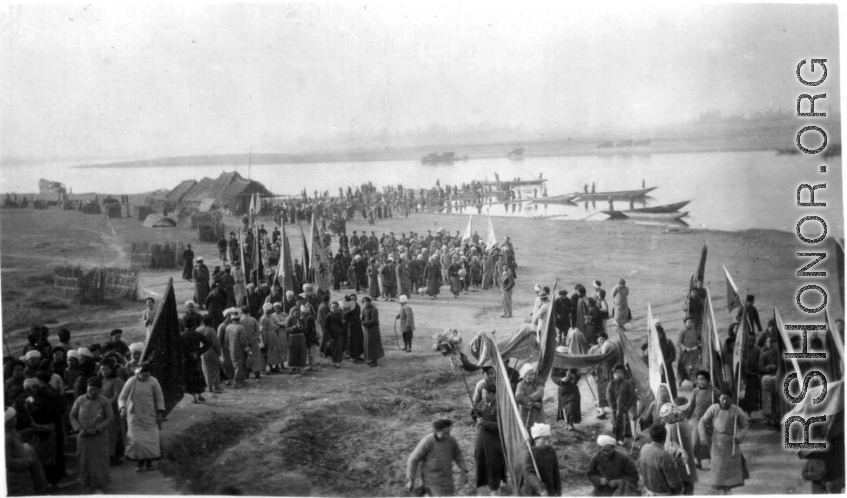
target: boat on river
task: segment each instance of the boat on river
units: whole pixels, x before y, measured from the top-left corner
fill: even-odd
[[[690,212],[650,212],[628,211],[613,211],[607,210],[601,212],[610,216],[610,219],[627,219],[642,220],[663,221],[678,220],[688,215]]]
[[[593,200],[598,201],[607,200],[610,198],[613,200],[626,200],[643,196],[659,187],[650,187],[634,190],[613,191],[603,192],[586,193],[584,192],[574,192],[572,195],[574,196],[573,200]]]

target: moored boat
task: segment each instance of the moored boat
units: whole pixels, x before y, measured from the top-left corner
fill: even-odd
[[[686,216],[690,213],[688,212],[649,212],[627,211],[611,211],[607,210],[601,212],[610,216],[610,219],[623,219],[646,220],[677,220]]]
[[[640,208],[633,209],[628,211],[636,212],[647,213],[671,213],[679,211],[683,207],[690,203],[692,200],[688,200],[670,204],[650,207]]]
[[[632,197],[633,198],[644,196],[658,187],[650,187],[634,190],[614,191],[589,193],[581,192],[574,192],[572,195],[574,196],[574,200],[607,200],[610,198],[613,200],[627,200]]]

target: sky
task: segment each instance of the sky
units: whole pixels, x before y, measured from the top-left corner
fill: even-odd
[[[799,60],[820,56],[839,61],[837,7],[808,5],[602,6],[523,2],[497,3],[342,3],[306,4],[159,4],[29,5],[9,7],[0,18],[0,164],[125,160],[208,153],[297,151],[302,144],[325,140],[328,147],[391,146],[398,136],[425,134],[428,130],[493,129],[600,131],[609,127],[640,129],[688,121],[710,110],[730,114],[769,110],[791,111],[798,94],[810,91],[798,83],[793,73]],[[839,88],[838,69],[832,63],[826,84],[833,94]]]

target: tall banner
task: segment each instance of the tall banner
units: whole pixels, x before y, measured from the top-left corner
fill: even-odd
[[[660,344],[657,330],[654,323],[650,304],[648,303],[647,317],[648,329],[648,364],[649,382],[650,388],[657,400],[659,388],[662,383],[662,375],[664,367],[664,359]]]
[[[701,335],[701,370],[708,371],[712,380],[712,385],[720,391],[728,387],[729,384],[724,377],[723,366],[721,358],[721,345],[716,322],[710,290],[707,285],[706,290],[707,299],[704,304],[703,325]]]
[[[781,359],[785,358],[784,353],[793,354],[795,353],[793,346],[785,328],[784,323],[777,309],[774,307],[774,317],[777,329],[779,332],[782,344],[780,351],[782,354]],[[797,358],[788,358],[790,361],[799,379],[803,379],[803,373],[801,369]]]
[[[736,334],[736,340],[733,352],[733,385],[736,396],[736,403],[738,403],[746,396],[746,374],[748,359],[748,340],[749,328],[747,322],[747,308],[743,306],[742,319]]]
[[[292,264],[290,247],[284,224],[283,223],[282,228],[280,251],[280,258],[277,271],[277,279],[281,286],[284,294],[287,291],[292,291],[297,292],[293,287],[293,264]]]
[[[826,353],[827,367],[830,372],[826,375],[831,375],[836,379],[842,379],[844,369],[843,365],[844,351],[843,339],[837,329],[830,313],[827,309],[825,313],[828,329],[824,342],[824,349]]]
[[[547,379],[552,369],[557,345],[557,330],[555,325],[555,321],[557,308],[557,300],[550,300],[550,309],[543,327],[540,331],[539,343],[540,347],[539,359],[536,371],[539,379],[546,382]],[[556,284],[553,288],[555,293]]]
[[[331,273],[331,263],[322,242],[316,226],[316,216],[313,212],[311,227],[311,260],[310,265],[313,271],[314,281],[322,292],[328,292],[330,287]]]
[[[488,232],[486,240],[486,250],[490,250],[489,251],[497,246],[497,240],[494,231],[493,226],[490,215],[489,213],[488,220]]]
[[[462,237],[461,243],[463,246],[466,241],[470,241],[472,238],[472,214],[470,214],[469,217],[468,223],[464,233]]]
[[[254,235],[253,239],[254,241],[253,248],[251,278],[256,279],[252,281],[258,286],[259,281],[262,280],[264,270],[262,260],[262,243],[261,245],[258,229],[254,228]]]
[[[310,276],[310,252],[307,246],[307,238],[303,230],[302,226],[300,226],[302,242],[302,262],[303,278],[303,282],[309,282],[312,280]]]
[[[731,313],[735,308],[744,307],[744,301],[742,301],[736,285],[725,266],[722,267],[724,268],[727,288],[727,300],[728,312]]]
[[[708,238],[707,238],[701,251],[700,259],[696,271],[692,274],[690,284],[689,290],[696,287],[695,283],[698,281],[704,283],[705,272],[705,268],[708,250]]]
[[[184,398],[184,363],[181,346],[178,311],[173,284],[174,279],[170,278],[162,300],[151,327],[151,331],[142,353],[142,361],[152,363],[152,376],[158,380],[163,392],[165,404],[165,416]]]
[[[482,339],[489,350],[494,352],[496,380],[498,421],[499,425],[501,442],[506,459],[506,467],[514,495],[517,495],[523,482],[524,469],[526,457],[529,452],[530,435],[522,422],[518,408],[499,349],[489,334],[484,333]],[[535,462],[531,459],[535,467]]]
[[[642,412],[637,415],[641,417],[651,403],[656,400],[650,384],[648,364],[644,362],[640,350],[636,349],[627,336],[618,328],[619,342],[620,342],[624,365],[628,368],[633,381],[637,396],[640,402],[639,405]]]
[[[247,268],[247,263],[245,258],[244,247],[245,244],[243,231],[239,227],[239,246],[241,267],[245,281],[245,285],[251,282],[251,268]]]

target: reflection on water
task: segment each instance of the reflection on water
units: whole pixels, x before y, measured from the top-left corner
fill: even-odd
[[[647,187],[656,186],[648,198],[635,200],[635,207],[653,206],[693,200],[685,209],[691,213],[686,220],[692,227],[731,230],[765,228],[793,231],[797,184],[827,182],[827,190],[816,195],[826,201],[829,213],[843,212],[840,156],[825,159],[760,151],[750,152],[663,154],[621,156],[525,157],[523,161],[511,161],[506,158],[473,159],[451,165],[421,165],[419,160],[347,163],[320,163],[304,165],[253,165],[249,170],[250,177],[260,181],[274,193],[296,195],[304,188],[309,192],[316,190],[337,194],[338,188],[371,182],[378,187],[401,184],[407,188],[430,188],[439,180],[441,186],[468,183],[475,180],[493,180],[496,172],[504,181],[519,177],[525,180],[543,175],[548,196],[552,197],[584,190],[584,185],[595,185],[597,192],[640,189],[643,181]],[[134,193],[173,188],[183,180],[217,176],[222,172],[235,170],[248,177],[248,165],[151,168],[90,169],[51,166],[5,166],[0,169],[0,180],[4,191],[36,192],[39,177],[62,182],[78,193],[94,191],[111,194]],[[520,202],[485,204],[479,212],[496,216],[543,216],[573,220],[608,209],[606,200],[565,204],[537,204],[529,201],[540,200],[544,189],[522,188]],[[827,220],[838,234],[843,234],[843,220],[832,217]],[[615,210],[629,209],[628,201],[614,201]],[[818,166],[824,163],[831,165],[825,174],[819,173]],[[586,218],[592,222],[605,220],[604,214]],[[477,212],[476,206],[463,208],[463,213]]]

